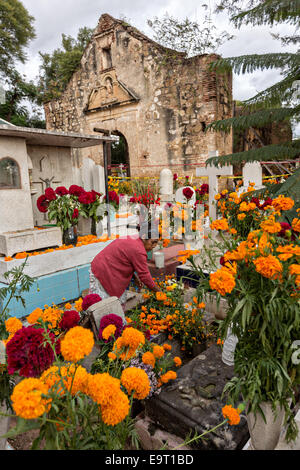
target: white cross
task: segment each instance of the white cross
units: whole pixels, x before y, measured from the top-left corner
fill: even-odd
[[[209,215],[212,220],[215,220],[217,216],[216,213],[215,196],[218,192],[218,176],[228,176],[233,175],[233,168],[231,165],[227,165],[223,167],[215,166],[207,166],[209,167],[196,168],[196,176],[201,177],[208,176],[209,192]],[[218,156],[218,150],[213,152],[209,152],[210,157]]]

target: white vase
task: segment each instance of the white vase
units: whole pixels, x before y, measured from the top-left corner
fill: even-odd
[[[278,405],[276,409],[276,415],[272,408],[272,404],[269,402],[262,402],[260,405],[266,419],[266,423],[264,420],[259,411],[258,410],[255,416],[253,412],[247,414],[247,420],[251,441],[251,445],[254,450],[274,450],[278,444],[284,421],[285,414],[285,410]]]
[[[228,329],[227,336],[225,340],[223,345],[222,356],[222,360],[225,364],[229,366],[233,366],[234,364],[234,355],[236,346],[238,342],[238,338],[234,335],[232,334],[231,329]]]
[[[164,267],[165,263],[164,264],[165,258],[165,256],[163,251],[158,251],[154,253],[153,252],[155,262],[155,266],[160,269]]]

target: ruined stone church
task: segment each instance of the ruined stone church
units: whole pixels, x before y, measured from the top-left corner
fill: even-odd
[[[158,175],[162,168],[169,167],[175,172],[183,171],[187,174],[195,170],[195,165],[205,162],[209,155],[217,150],[219,155],[232,153],[232,135],[205,131],[208,124],[212,121],[232,117],[232,77],[230,73],[219,74],[209,69],[209,65],[219,57],[214,54],[205,54],[187,59],[184,53],[179,53],[166,48],[155,42],[130,25],[107,14],[102,14],[91,40],[83,54],[79,68],[75,71],[64,92],[58,99],[45,104],[45,112],[47,129],[90,134],[107,132],[119,136],[123,143],[123,162],[127,167],[127,174],[133,176],[143,176]],[[76,150],[79,165],[84,157],[89,157],[99,164],[103,164],[103,151],[101,147]],[[112,154],[110,164],[114,165],[114,158]]]

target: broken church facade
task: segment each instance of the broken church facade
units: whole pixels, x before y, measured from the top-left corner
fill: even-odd
[[[215,120],[232,117],[232,80],[231,73],[217,74],[209,68],[210,63],[215,61],[219,56],[212,54],[206,54],[187,59],[183,54],[162,47],[128,24],[104,14],[101,18],[91,40],[82,57],[80,67],[75,71],[64,92],[59,99],[45,104],[45,110],[47,129],[90,134],[106,131],[120,136],[124,144],[124,162],[128,168],[128,175],[135,176],[158,175],[163,167],[169,167],[175,172],[182,170],[187,174],[195,169],[195,164],[204,163],[211,153],[218,151],[219,155],[232,153],[232,135],[209,131],[205,132],[208,124]],[[91,149],[76,150],[79,161],[89,156],[97,164],[103,164],[103,155],[100,147]],[[110,163],[114,163],[113,155]]]

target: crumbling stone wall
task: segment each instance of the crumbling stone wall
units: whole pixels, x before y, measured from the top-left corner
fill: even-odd
[[[220,156],[232,152],[232,135],[205,131],[208,124],[214,120],[232,117],[232,78],[230,73],[219,75],[209,70],[209,64],[217,59],[217,55],[203,55],[188,59],[182,54],[164,48],[148,38],[134,28],[108,15],[102,15],[91,41],[84,52],[79,69],[74,73],[65,91],[60,98],[45,105],[47,129],[78,132],[93,134],[96,128],[123,134],[127,141],[129,153],[131,172],[132,176],[157,175],[163,167],[169,167],[175,172],[184,171],[187,175],[195,171],[195,165],[206,161],[210,151],[218,150]],[[81,151],[82,157],[88,156],[94,159],[97,164],[102,162],[102,148]]]

